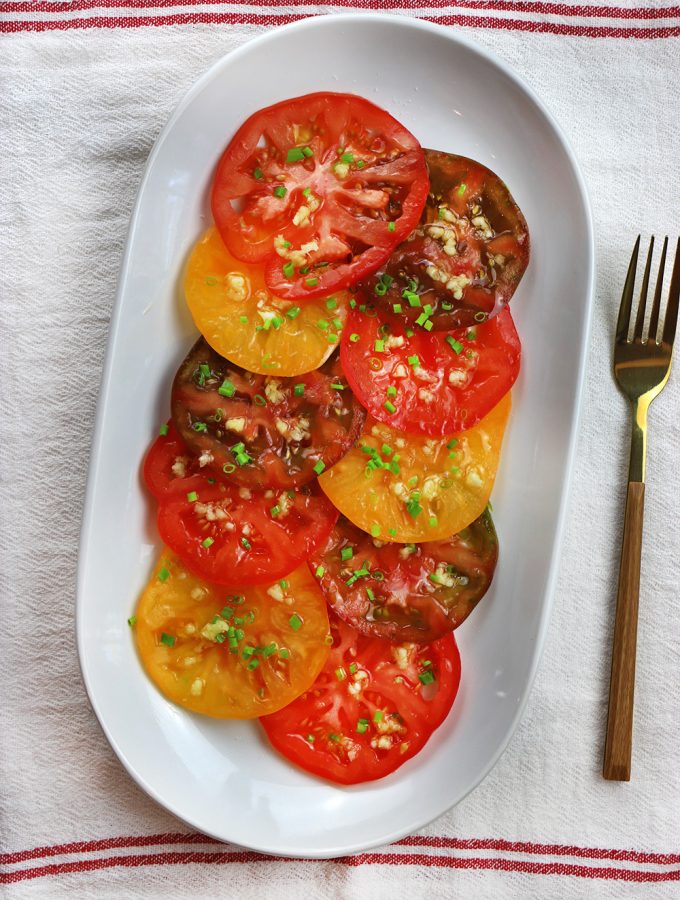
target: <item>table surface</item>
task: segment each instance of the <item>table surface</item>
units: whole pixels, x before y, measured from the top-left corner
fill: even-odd
[[[148,151],[173,108],[197,76],[217,58],[262,30],[316,10],[295,0],[283,6],[131,0],[73,0],[69,2],[0,2],[0,288],[0,594],[3,612],[0,647],[5,673],[0,718],[0,884],[10,897],[214,896],[225,889],[246,898],[275,890],[278,897],[393,897],[397,891],[419,896],[484,897],[679,896],[680,852],[679,634],[680,532],[677,513],[680,379],[673,377],[651,413],[637,672],[633,778],[630,784],[606,783],[601,777],[614,601],[628,452],[628,411],[610,376],[610,349],[617,305],[632,242],[638,233],[680,233],[680,8],[667,4],[575,6],[530,0],[466,0],[455,5],[381,2],[373,8],[427,15],[466,34],[510,64],[538,93],[566,131],[584,171],[594,210],[598,270],[584,409],[555,605],[541,666],[522,722],[503,757],[484,783],[452,811],[401,844],[350,859],[311,863],[267,859],[193,834],[143,794],[124,772],[99,729],[80,681],[73,627],[78,538],[96,402],[117,275],[131,210]]]

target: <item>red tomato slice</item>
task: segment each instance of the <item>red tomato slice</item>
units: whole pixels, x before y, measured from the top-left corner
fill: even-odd
[[[215,222],[232,254],[245,261],[266,261],[266,282],[279,298],[300,299],[323,296],[350,285],[376,270],[418,222],[428,194],[428,180],[423,151],[415,137],[387,112],[359,97],[345,94],[317,93],[285,101],[256,112],[240,127],[219,161],[212,193],[212,208]]]
[[[514,384],[520,369],[521,344],[508,308],[484,324],[446,334],[410,328],[401,316],[381,313],[377,316],[361,313],[358,308],[351,312],[341,346],[341,362],[349,384],[359,400],[373,417],[403,431],[441,437],[471,428],[493,409]]]
[[[425,647],[409,644],[392,644],[379,638],[362,636],[331,613],[330,620],[334,643],[329,658],[312,688],[278,712],[260,719],[273,746],[288,759],[311,773],[341,784],[353,784],[377,779],[388,775],[421,750],[433,732],[445,719],[457,694],[460,678],[460,657],[452,634]]]
[[[197,496],[172,497],[160,502],[157,523],[161,538],[175,552],[190,571],[212,583],[231,586],[244,586],[276,581],[296,568],[327,540],[338,513],[317,487],[305,487],[296,491],[254,491],[217,482],[195,492]]]
[[[368,280],[367,289],[383,299],[383,305],[391,309],[395,303],[402,305],[402,314],[412,320],[419,318],[428,305],[427,319],[434,330],[449,330],[483,322],[499,313],[510,300],[528,264],[530,244],[526,220],[506,186],[495,173],[473,160],[437,151],[425,150],[430,180],[430,192],[420,225],[394,252],[385,267]]]
[[[307,560],[308,556],[326,541],[338,514],[334,507],[317,487],[282,491],[255,491],[235,484],[226,477],[203,467],[170,424],[167,434],[158,436],[147,455],[142,472],[149,491],[159,500],[158,527],[161,537],[192,573],[216,584],[243,586],[276,581]]]
[[[460,626],[486,593],[491,583],[498,558],[498,541],[489,509],[463,531],[447,539],[416,544],[385,543],[368,535],[343,516],[339,518],[325,546],[312,555],[308,563],[330,606],[343,620],[362,633],[395,641],[431,642]]]
[[[189,451],[171,421],[161,428],[161,432],[152,445],[148,452],[143,465],[143,477],[149,491],[157,500],[184,496],[192,491],[198,491],[209,485],[208,478],[215,482],[218,476],[200,465],[199,460]]]
[[[172,393],[173,422],[192,452],[211,469],[229,474],[231,481],[250,487],[298,487],[311,481],[338,461],[351,447],[361,431],[366,413],[347,386],[337,356],[327,361],[320,369],[293,377],[263,376],[249,372],[224,359],[201,338],[190,352],[175,376]]]

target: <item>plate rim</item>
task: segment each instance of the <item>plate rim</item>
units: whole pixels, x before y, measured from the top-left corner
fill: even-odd
[[[125,247],[119,270],[95,415],[77,557],[75,624],[78,661],[81,677],[91,708],[106,739],[127,773],[142,790],[163,808],[182,822],[221,843],[230,843],[275,857],[294,857],[306,859],[331,859],[392,843],[424,827],[457,805],[484,781],[506,750],[523,716],[544,651],[552,610],[572,485],[582,412],[592,322],[595,269],[594,227],[592,209],[585,180],[576,156],[564,131],[540,97],[503,59],[459,31],[420,18],[376,12],[356,12],[314,15],[291,23],[271,28],[223,55],[195,80],[178,103],[156,139],[147,159],[138,188],[127,232]],[[369,841],[350,842],[324,850],[308,851],[302,855],[297,847],[270,847],[255,843],[241,844],[205,828],[194,818],[179,811],[138,774],[106,724],[90,682],[85,661],[86,652],[81,611],[85,604],[85,567],[83,561],[88,554],[93,526],[93,499],[100,466],[103,426],[108,405],[123,302],[143,195],[160,149],[183,111],[215,76],[221,67],[287,33],[346,23],[356,24],[371,20],[388,21],[401,27],[425,31],[464,46],[500,72],[530,99],[548,123],[566,156],[577,185],[586,225],[587,270],[586,275],[586,302],[582,323],[575,399],[571,409],[570,432],[567,455],[568,464],[563,479],[549,564],[548,575],[531,664],[523,692],[504,736],[478,778],[456,801],[421,821],[389,831]]]

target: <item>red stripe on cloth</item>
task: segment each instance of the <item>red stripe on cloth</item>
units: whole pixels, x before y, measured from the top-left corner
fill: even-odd
[[[221,845],[219,841],[197,832],[189,833],[164,833],[135,836],[124,836],[85,841],[72,842],[34,848],[27,850],[0,854],[0,865],[16,864],[34,859],[40,859],[69,854],[98,852],[113,849],[127,849],[152,846],[162,846],[182,844],[204,844]]]
[[[87,18],[56,20],[25,20],[0,22],[0,33],[36,32],[91,28],[132,28],[146,26],[155,27],[194,24],[223,24],[280,25],[308,18],[311,14],[202,13],[184,13],[165,16],[93,17]],[[572,25],[565,23],[555,23],[456,15],[421,17],[436,24],[466,27],[501,29],[538,33],[597,38],[656,39],[680,36],[680,25],[649,28]]]
[[[536,14],[641,20],[649,20],[680,17],[680,6],[656,7],[626,7],[595,5],[579,5],[531,0],[430,0],[426,3],[421,0],[329,0],[329,5],[344,8],[374,9],[380,11],[399,9],[414,10],[452,6],[479,10],[521,12]],[[93,9],[122,9],[169,8],[190,5],[196,2],[206,5],[229,4],[235,5],[243,0],[187,0],[183,3],[179,0],[79,0],[56,2],[52,0],[22,0],[22,2],[0,2],[0,13],[38,12],[43,13],[61,13],[65,11],[85,11]],[[285,5],[290,7],[308,5],[311,0],[285,0]],[[271,0],[267,0],[262,6],[273,5]]]
[[[203,853],[194,851],[112,857],[49,865],[0,874],[0,884],[14,883],[35,878],[93,871],[119,867],[139,867],[147,865],[226,864],[240,864],[258,862],[290,864],[311,862],[352,867],[367,865],[422,866],[432,868],[483,870],[492,870],[514,873],[538,875],[558,875],[639,883],[680,881],[680,869],[664,872],[608,867],[591,867],[573,864],[486,858],[463,858],[407,854],[367,853],[325,861],[276,858],[249,851]]]
[[[602,860],[625,861],[663,865],[670,865],[680,863],[680,853],[659,853],[630,850],[578,847],[579,846],[523,842],[513,842],[502,839],[463,839],[448,837],[414,835],[395,842],[396,846],[429,847],[440,849],[489,850],[530,854],[565,856]]]

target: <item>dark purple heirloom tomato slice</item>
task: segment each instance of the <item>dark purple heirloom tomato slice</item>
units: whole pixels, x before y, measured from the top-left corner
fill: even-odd
[[[337,357],[330,359],[320,369],[293,377],[275,377],[251,373],[224,359],[201,338],[177,371],[172,390],[172,416],[175,427],[192,452],[209,468],[227,474],[236,484],[257,488],[283,488],[298,487],[311,481],[338,461],[352,446],[363,426],[366,414],[348,386]]]
[[[378,638],[361,634],[330,613],[333,646],[325,666],[310,689],[278,712],[260,719],[273,746],[289,760],[315,775],[342,784],[353,784],[383,778],[421,750],[437,727],[444,721],[456,697],[460,680],[460,656],[452,633],[424,647],[410,643],[394,644]]]
[[[362,313],[359,306],[351,312],[341,343],[341,361],[348,382],[356,396],[372,416],[402,431],[436,437],[450,435],[473,427],[497,405],[516,380],[520,368],[521,344],[508,308],[488,322],[448,333],[428,332],[417,326],[412,327],[401,316],[374,311],[362,304],[368,312]]]
[[[212,193],[212,210],[218,228],[229,250],[240,260],[264,263],[267,285],[279,297],[290,300],[324,296],[351,285],[375,271],[418,222],[427,197],[428,180],[423,151],[415,137],[393,117],[367,100],[349,94],[317,93],[284,101],[256,112],[240,127],[219,161]]]
[[[436,151],[425,150],[430,178],[430,192],[420,224],[393,253],[386,264],[367,281],[368,292],[380,298],[389,310],[396,304],[402,307],[401,314],[412,320],[421,319],[435,330],[450,330],[483,322],[499,313],[510,300],[528,264],[530,245],[527,223],[507,187],[496,174],[479,163],[463,157]]]
[[[325,546],[318,549],[309,560],[310,571],[316,576],[330,606],[342,619],[362,633],[395,641],[428,643],[459,627],[486,593],[491,583],[498,558],[498,542],[491,516],[488,510],[463,531],[447,539],[414,544],[387,543],[371,537],[343,516],[339,518]]]

